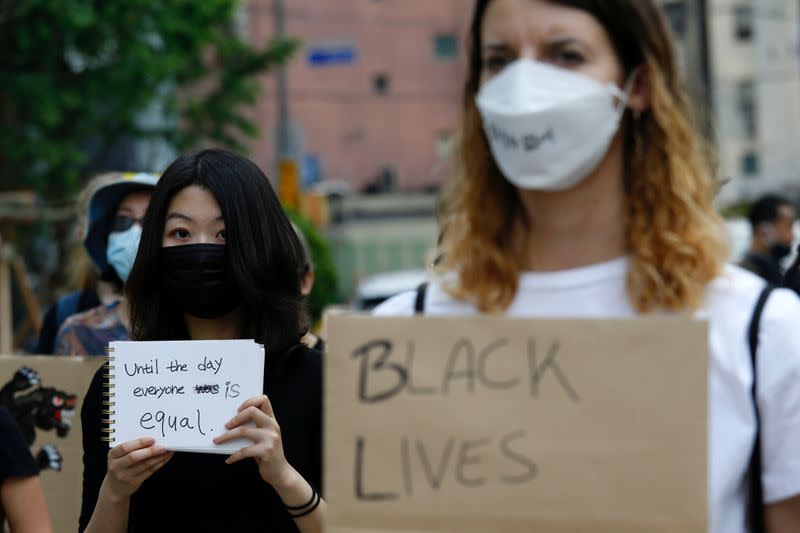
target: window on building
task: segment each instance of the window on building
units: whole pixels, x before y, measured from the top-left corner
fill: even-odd
[[[434,36],[434,46],[435,58],[442,60],[452,60],[457,58],[458,54],[458,40],[456,35],[452,34],[438,34]]]
[[[758,174],[760,165],[759,157],[757,153],[752,151],[746,153],[742,156],[741,163],[741,169],[742,173],[746,176],[754,176]]]
[[[397,177],[395,168],[391,165],[386,165],[379,168],[373,178],[368,182],[363,190],[367,194],[377,194],[391,192],[395,191],[397,188]]]
[[[742,123],[742,130],[746,138],[751,139],[755,139],[758,133],[757,126],[757,115],[756,88],[754,80],[746,80],[740,82],[737,87],[737,91],[736,100]]]
[[[687,7],[684,0],[665,3],[663,9],[673,31],[677,38],[681,39],[685,37],[687,29]]]
[[[751,41],[754,33],[754,14],[752,6],[738,6],[734,8],[734,33],[737,40],[742,41]]]
[[[388,75],[384,73],[378,73],[373,78],[373,89],[374,93],[379,95],[383,95],[389,92],[390,86],[390,79]]]

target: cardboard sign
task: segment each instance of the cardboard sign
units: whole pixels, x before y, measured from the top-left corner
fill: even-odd
[[[105,357],[84,358],[79,357],[16,355],[0,355],[0,388],[7,384],[22,367],[32,368],[39,377],[40,383],[26,386],[17,392],[14,396],[29,396],[40,388],[53,389],[78,396],[69,431],[63,438],[58,435],[56,430],[45,431],[37,427],[35,439],[30,451],[34,456],[38,455],[47,444],[55,447],[60,457],[60,471],[48,468],[41,471],[40,476],[53,526],[53,532],[77,531],[82,493],[82,475],[83,471],[80,414],[83,398],[95,373],[105,362]],[[42,410],[48,409],[43,401]]]
[[[654,318],[631,320],[540,320],[497,318],[383,318],[346,315],[330,317],[325,389],[325,496],[329,505],[329,531],[352,533],[370,531],[457,532],[707,532],[707,323],[688,319]]]

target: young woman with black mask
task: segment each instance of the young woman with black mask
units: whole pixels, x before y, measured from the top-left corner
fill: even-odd
[[[131,305],[132,338],[136,340],[183,340],[252,338],[267,347],[264,394],[245,401],[216,443],[243,436],[255,442],[226,458],[219,455],[169,452],[147,438],[124,443],[110,450],[103,440],[102,408],[103,369],[95,376],[82,408],[84,459],[83,501],[80,522],[80,531],[283,531],[321,532],[326,505],[317,492],[321,478],[321,355],[300,343],[307,329],[298,274],[304,255],[301,245],[264,174],[250,160],[223,150],[206,150],[193,155],[181,156],[167,169],[155,189],[144,222],[140,247],[125,290]]]

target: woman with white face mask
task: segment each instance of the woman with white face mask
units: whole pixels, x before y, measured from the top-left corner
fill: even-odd
[[[517,317],[622,318],[662,312],[706,317],[710,320],[709,435],[709,513],[711,533],[741,533],[760,530],[765,520],[771,533],[796,531],[800,522],[800,352],[800,302],[786,290],[773,291],[766,300],[757,331],[757,364],[751,362],[748,328],[765,282],[739,268],[726,266],[728,255],[724,226],[712,203],[717,187],[701,137],[693,126],[672,43],[664,20],[654,0],[477,0],[471,28],[469,66],[454,178],[442,204],[439,278],[422,290],[397,296],[375,310],[377,315],[437,315],[504,314]],[[751,460],[764,458],[751,469]]]

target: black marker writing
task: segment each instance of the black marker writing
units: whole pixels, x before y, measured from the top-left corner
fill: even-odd
[[[426,448],[422,441],[417,441],[417,450],[427,478],[430,485],[433,489],[438,490],[441,486],[445,474],[447,470],[450,459],[455,442],[455,438],[449,438],[438,463],[438,467],[435,473],[430,463]]]
[[[153,396],[160,398],[165,395],[185,395],[184,386],[167,385],[169,386],[158,386],[136,387],[133,392],[135,397],[144,397]]]
[[[176,360],[172,360],[166,368],[171,372],[184,372],[188,371],[188,364],[181,363]]]
[[[128,362],[124,364],[124,370],[127,375],[132,377],[141,374],[158,374],[158,359],[152,359],[147,363],[142,364],[138,363],[134,363],[129,366]]]
[[[407,370],[396,363],[386,362],[392,352],[392,344],[390,340],[379,339],[368,343],[353,352],[353,357],[361,359],[359,378],[358,396],[361,401],[367,403],[374,403],[388,399],[400,392],[404,387],[407,381]],[[396,380],[392,386],[386,388],[380,393],[370,394],[368,390],[368,376],[372,374],[391,370],[396,376]],[[370,358],[375,353],[374,363],[370,364]]]
[[[202,435],[206,435],[202,428],[201,421],[201,414],[198,408],[193,416],[183,416],[171,415],[159,410],[154,413],[147,411],[140,418],[140,427],[149,430],[158,428],[162,437],[166,436],[167,432],[178,433],[189,431],[197,431]]]
[[[212,372],[216,375],[219,371],[222,365],[223,358],[212,360],[204,356],[203,361],[197,365],[198,370],[203,371],[208,371]]]
[[[361,436],[355,437],[355,455],[354,488],[356,498],[362,501],[378,501],[393,500],[401,497],[413,497],[415,493],[441,490],[448,484],[469,488],[478,488],[492,484],[509,486],[529,483],[538,476],[538,468],[535,462],[523,452],[526,431],[516,430],[497,437],[462,438],[450,437],[442,443],[435,445],[423,438],[401,437],[399,444],[399,454],[393,459],[391,454],[382,454],[379,458],[369,454],[368,438]],[[371,475],[368,466],[378,460],[382,462],[380,475]],[[372,462],[366,461],[369,456]]]
[[[240,396],[239,387],[240,385],[236,383],[231,383],[228,381],[226,381],[225,398],[236,398]]]
[[[511,443],[526,436],[526,431],[520,430],[504,436],[501,440],[500,445],[502,454],[513,462],[524,467],[524,472],[512,475],[505,475],[500,479],[509,484],[520,484],[528,482],[535,478],[538,472],[537,466],[529,459],[520,453],[511,448]]]
[[[355,485],[355,494],[357,499],[367,501],[381,501],[395,499],[399,496],[395,493],[388,492],[382,493],[375,492],[371,493],[367,493],[364,488],[364,452],[365,444],[363,436],[356,439],[355,475],[354,477]]]
[[[579,403],[579,398],[577,393],[567,378],[561,367],[556,359],[560,346],[558,342],[553,343],[541,363],[537,362],[537,353],[536,342],[530,338],[528,345],[528,353],[531,370],[531,395],[536,399],[539,394],[539,385],[548,370],[550,370],[564,391],[574,403]]]
[[[427,368],[425,374],[418,370],[415,375],[416,344],[411,340],[395,345],[391,339],[375,339],[356,348],[352,353],[352,357],[357,360],[357,399],[364,403],[377,403],[390,400],[400,394],[415,395],[447,395],[464,392],[471,394],[483,391],[500,391],[523,387],[529,388],[532,398],[539,398],[542,384],[554,380],[573,402],[579,403],[580,397],[565,368],[558,360],[560,345],[558,340],[542,346],[543,357],[537,353],[538,344],[532,339],[521,347],[514,347],[509,338],[496,338],[485,344],[480,344],[468,337],[460,337],[451,346],[439,378]],[[516,362],[517,367],[510,365],[509,361]]]
[[[488,123],[488,136],[492,143],[506,150],[517,150],[521,148],[526,151],[530,152],[535,151],[546,141],[555,142],[555,134],[554,129],[550,127],[540,133],[526,133],[519,136],[493,123]]]

